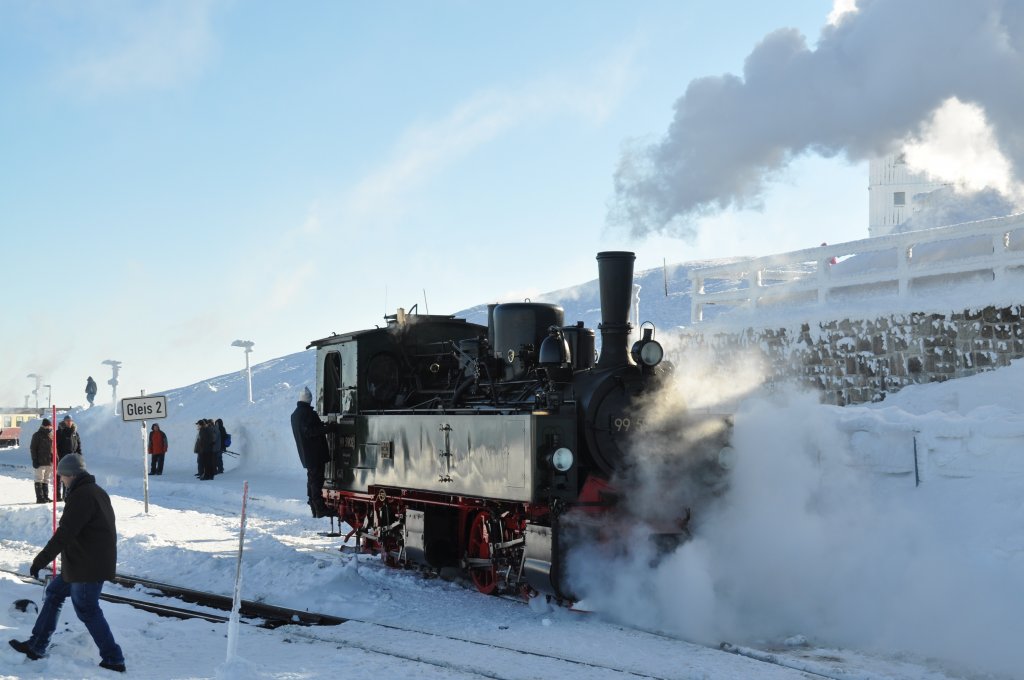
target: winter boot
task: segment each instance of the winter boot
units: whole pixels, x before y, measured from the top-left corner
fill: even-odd
[[[30,640],[20,641],[19,641],[13,639],[9,640],[9,644],[12,648],[28,657],[31,660],[40,660],[45,655],[35,652],[30,646]]]
[[[63,499],[62,497],[63,493],[63,483],[58,481],[56,485],[56,489],[55,493],[57,502],[61,502]]]
[[[36,497],[35,502],[39,504],[47,502],[44,498],[45,488],[45,484],[36,482],[35,485],[35,495]]]

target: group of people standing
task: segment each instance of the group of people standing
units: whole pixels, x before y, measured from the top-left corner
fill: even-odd
[[[222,419],[201,419],[196,422],[197,434],[194,450],[197,455],[197,464],[198,470],[196,476],[201,480],[212,480],[216,474],[224,473],[223,456],[230,441],[230,436],[225,430]]]
[[[44,418],[39,429],[33,434],[30,445],[30,451],[34,474],[36,503],[52,503],[49,493],[53,478],[52,450],[55,438],[58,461],[70,454],[82,454],[81,440],[77,427],[70,415],[65,415],[54,432],[50,419]],[[224,472],[223,455],[230,444],[230,435],[226,432],[222,419],[202,419],[196,422],[198,430],[195,448],[198,460],[198,471],[196,476],[203,480],[212,479],[214,475]],[[167,435],[158,424],[153,424],[149,433],[147,452],[150,456],[149,475],[163,475],[164,459],[169,447]],[[55,492],[57,502],[63,501],[64,485],[58,481]]]
[[[41,426],[33,435],[30,444],[30,451],[34,472],[36,503],[47,503],[52,502],[49,496],[49,490],[52,484],[53,466],[52,452],[55,438],[58,462],[69,454],[82,454],[81,440],[77,428],[70,415],[65,415],[54,434],[51,421],[45,417],[42,421]],[[64,484],[58,481],[55,488],[56,501],[63,501]]]

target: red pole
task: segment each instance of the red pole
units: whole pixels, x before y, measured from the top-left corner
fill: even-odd
[[[53,534],[57,529],[57,512],[56,508],[57,502],[57,486],[60,482],[57,473],[56,423],[56,407],[52,404],[51,421],[52,427],[51,432],[53,433],[52,440],[52,466],[53,486],[52,513],[52,520]],[[56,556],[52,563],[51,568],[52,574],[56,576]]]

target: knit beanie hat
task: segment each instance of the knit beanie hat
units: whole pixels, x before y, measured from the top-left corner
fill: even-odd
[[[60,459],[57,466],[57,474],[64,476],[75,477],[82,473],[87,471],[84,458],[79,454],[69,454]]]
[[[51,421],[47,418],[43,418],[41,424],[42,427],[47,427],[51,426]]]
[[[299,401],[307,403],[311,403],[312,399],[312,394],[308,387],[304,387],[300,393],[299,397]]]

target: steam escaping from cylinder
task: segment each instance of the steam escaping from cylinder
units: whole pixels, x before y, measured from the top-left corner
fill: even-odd
[[[981,502],[975,494],[996,492],[1002,503],[1019,497],[1019,480],[976,485],[960,478],[945,485],[934,479],[918,488],[913,477],[869,474],[853,455],[849,433],[840,424],[848,411],[819,404],[816,396],[778,388],[773,393],[755,389],[738,407],[731,442],[734,453],[726,492],[693,511],[692,538],[666,553],[651,539],[650,528],[634,522],[613,533],[615,546],[594,542],[569,552],[569,584],[588,609],[627,624],[668,631],[694,641],[716,645],[723,640],[746,645],[781,644],[788,639],[806,639],[813,646],[854,648],[876,652],[935,658],[974,670],[1018,677],[1024,654],[1014,638],[1024,625],[1024,613],[1006,593],[1024,592],[1024,580],[1012,555],[985,552],[976,527],[997,522],[1010,534],[1017,529],[1013,521],[991,515],[991,501]],[[648,474],[650,483],[630,488],[628,494],[662,504],[670,503],[665,480]],[[948,503],[951,493],[965,502]],[[960,519],[965,512],[976,521]]]
[[[597,368],[602,369],[634,364],[628,353],[628,338],[631,328],[628,319],[633,288],[633,275],[635,254],[627,251],[605,251],[597,254],[602,320],[600,327],[602,346]]]

